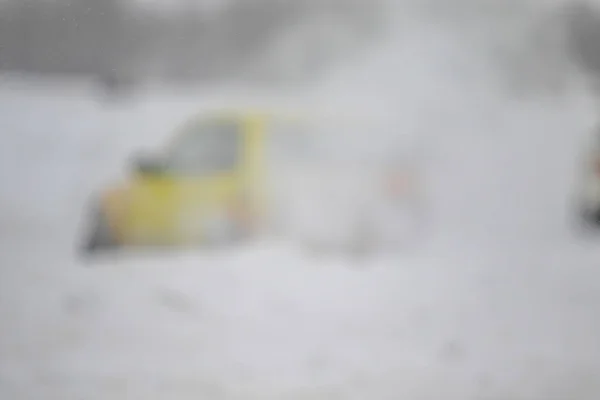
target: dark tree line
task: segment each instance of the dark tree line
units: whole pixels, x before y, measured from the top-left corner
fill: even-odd
[[[118,61],[121,50],[125,15],[121,13],[119,3],[115,0],[92,1],[94,0],[51,2],[29,0],[13,0],[2,6],[0,13],[0,65],[1,69],[34,72],[61,73],[95,73],[105,68],[110,68],[108,61]]]
[[[377,8],[375,2],[362,2],[355,0],[308,0],[304,1],[280,0],[233,1],[217,12],[207,15],[190,3],[188,7],[184,6],[176,13],[159,13],[140,8],[120,0],[10,0],[0,6],[0,69],[41,74],[65,74],[88,75],[122,74],[140,77],[159,76],[164,79],[194,80],[227,78],[238,74],[266,53],[272,41],[287,29],[320,13],[328,13],[344,19],[354,29],[364,29],[367,24],[373,25]]]

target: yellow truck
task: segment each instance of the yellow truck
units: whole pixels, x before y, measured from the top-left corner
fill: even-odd
[[[261,180],[264,174],[263,160],[265,125],[268,119],[261,113],[230,111],[194,118],[182,126],[164,152],[151,156],[145,155],[135,158],[131,178],[119,186],[106,190],[95,201],[91,224],[84,246],[88,252],[127,245],[156,246],[212,244],[229,242],[250,235],[258,229],[262,205],[262,194]]]
[[[136,157],[130,178],[121,184],[104,191],[95,200],[89,228],[82,249],[87,253],[127,246],[193,246],[230,244],[259,234],[271,222],[266,213],[278,212],[273,202],[271,181],[282,182],[280,193],[289,205],[307,203],[312,193],[318,207],[329,201],[331,208],[322,208],[322,217],[312,218],[327,230],[334,226],[349,237],[353,234],[351,224],[343,225],[340,221],[366,215],[364,211],[347,204],[365,193],[374,193],[380,180],[366,173],[368,163],[359,161],[352,169],[346,162],[336,162],[335,146],[322,146],[323,152],[315,151],[314,141],[300,117],[259,111],[233,110],[205,114],[189,120],[176,133],[170,143],[157,155]],[[304,162],[304,168],[297,169],[286,177],[274,177],[274,172],[282,172],[279,166],[269,165],[268,160],[282,150],[271,146],[276,141],[286,142],[288,162],[295,155]],[[307,225],[306,213],[300,209],[297,225]],[[350,135],[343,129],[337,129],[345,136],[336,138],[350,142]],[[373,135],[368,132],[360,132],[367,142],[373,142]],[[293,215],[293,211],[287,210],[284,214]],[[322,193],[327,199],[317,198]],[[339,221],[334,223],[334,214]],[[303,233],[307,236],[315,233]]]

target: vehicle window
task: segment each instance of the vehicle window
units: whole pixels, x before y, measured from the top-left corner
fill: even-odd
[[[215,121],[210,121],[196,124],[186,130],[172,148],[168,158],[168,168],[172,173],[188,175],[202,175],[231,170],[237,166],[241,147],[241,137],[238,124],[233,122]]]

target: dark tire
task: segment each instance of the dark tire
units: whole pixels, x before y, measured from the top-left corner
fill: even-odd
[[[595,228],[600,229],[600,207],[592,212],[590,212],[586,213],[585,218],[586,216],[586,221]]]
[[[583,208],[583,207],[578,210],[577,217],[573,224],[576,232],[578,235],[586,237],[595,237],[600,234],[600,208],[595,210],[591,210],[588,208]]]
[[[92,218],[91,229],[86,241],[83,246],[83,253],[88,255],[100,252],[106,250],[115,249],[118,245],[113,236],[107,220],[104,214],[100,211],[95,211]]]

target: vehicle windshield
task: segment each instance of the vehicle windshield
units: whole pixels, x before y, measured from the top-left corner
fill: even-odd
[[[231,170],[235,168],[238,162],[241,138],[239,132],[239,127],[234,121],[205,121],[194,124],[187,128],[174,144],[167,157],[167,169],[172,173],[183,175],[203,175]]]

